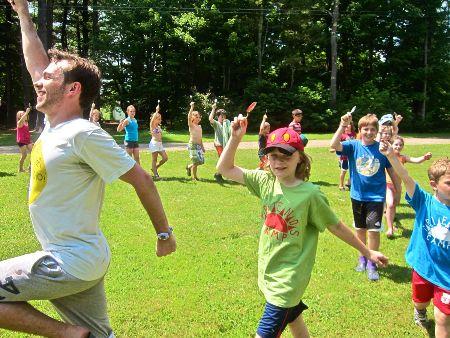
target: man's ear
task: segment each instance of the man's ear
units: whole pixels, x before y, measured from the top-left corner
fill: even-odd
[[[74,82],[68,85],[68,93],[72,95],[80,94],[81,93],[81,89],[82,87],[80,82]]]

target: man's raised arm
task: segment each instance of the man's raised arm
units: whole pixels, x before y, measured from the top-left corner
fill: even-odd
[[[44,70],[49,65],[49,59],[40,39],[37,34],[36,29],[32,21],[28,8],[28,4],[26,0],[8,0],[14,10],[18,15],[20,23],[22,38],[22,45],[25,62],[32,79],[34,83],[41,78]]]

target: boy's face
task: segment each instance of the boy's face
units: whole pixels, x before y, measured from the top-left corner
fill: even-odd
[[[380,133],[381,135],[381,140],[384,141],[390,141],[392,137],[392,133],[390,129],[382,129]]]
[[[366,125],[368,126],[362,126],[360,129],[361,140],[365,143],[373,143],[377,134],[377,128],[371,125]]]
[[[271,170],[276,177],[280,179],[285,179],[294,178],[297,166],[300,160],[299,155],[297,151],[290,155],[280,151],[277,147],[269,153],[267,155],[270,167]]]
[[[196,112],[192,114],[193,118],[192,122],[196,124],[199,124],[201,120],[201,115],[197,112]]]
[[[393,144],[392,146],[395,152],[400,153],[402,150],[404,146],[403,142],[399,139],[396,139]]]
[[[450,173],[448,170],[445,175],[441,176],[437,182],[433,180],[430,181],[430,185],[431,185],[435,193],[436,198],[442,203],[448,206],[450,206]]]

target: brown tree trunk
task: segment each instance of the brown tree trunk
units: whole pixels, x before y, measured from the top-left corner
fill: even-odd
[[[257,51],[258,55],[258,80],[260,81],[262,78],[262,37],[263,23],[264,15],[263,10],[261,10],[258,23],[258,45],[257,43],[258,49]]]
[[[428,47],[429,33],[428,28],[427,26],[426,30],[424,46],[424,72],[423,93],[423,99],[420,114],[421,119],[425,121],[426,113],[427,89],[428,75]]]
[[[89,53],[89,43],[90,45],[89,36],[89,30],[88,26],[89,22],[89,15],[88,8],[89,0],[83,0],[82,3],[82,9],[81,14],[82,20],[81,20],[82,42],[82,51],[81,56],[84,57],[88,57]]]
[[[331,44],[331,82],[330,80],[331,105],[332,109],[336,109],[337,85],[337,29],[339,14],[339,0],[335,0],[332,15]]]
[[[67,50],[68,48],[67,30],[68,16],[70,8],[70,0],[65,0],[62,18],[61,27],[61,45],[63,50]]]

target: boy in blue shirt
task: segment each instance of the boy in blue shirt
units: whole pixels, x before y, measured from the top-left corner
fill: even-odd
[[[393,170],[388,160],[379,150],[379,143],[375,140],[378,130],[378,120],[374,114],[368,114],[360,119],[358,123],[358,127],[361,140],[349,140],[341,142],[341,136],[345,130],[346,126],[350,124],[352,117],[351,113],[347,113],[341,117],[340,125],[333,137],[331,141],[330,147],[340,154],[347,156],[348,158],[351,182],[351,188],[350,192],[354,221],[354,225],[357,237],[372,250],[378,251],[380,246],[380,233],[382,230],[382,221],[385,197],[386,193],[386,179],[385,172],[387,171],[393,180],[397,179],[391,174]],[[379,280],[379,276],[376,265],[369,261],[361,254],[359,255],[356,271],[361,272],[367,271],[368,280],[375,281]]]
[[[410,242],[405,256],[408,264],[413,268],[412,277],[412,297],[414,304],[414,321],[421,327],[427,326],[428,322],[426,309],[433,297],[436,337],[450,337],[450,331],[450,203],[450,159],[442,158],[434,162],[428,170],[428,175],[434,195],[424,191],[407,172],[394,153],[392,146],[386,142],[381,142],[380,151],[387,156],[395,171],[400,177],[406,188],[406,200],[416,212],[414,227]]]

